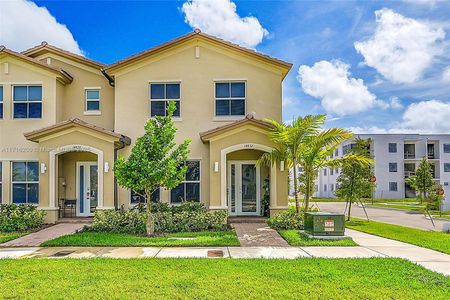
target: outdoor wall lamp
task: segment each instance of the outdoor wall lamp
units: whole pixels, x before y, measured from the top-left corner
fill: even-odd
[[[284,161],[280,161],[280,171],[284,171],[285,166],[285,162]]]
[[[214,162],[214,171],[215,173],[219,172],[219,162]]]
[[[46,172],[47,168],[45,163],[41,163],[40,166],[40,173],[43,174]]]
[[[104,165],[104,171],[105,173],[109,172],[110,167],[108,162],[105,162]]]

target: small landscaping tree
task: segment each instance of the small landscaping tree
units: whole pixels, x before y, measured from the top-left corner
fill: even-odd
[[[428,198],[429,193],[433,192],[434,188],[434,185],[432,172],[432,168],[431,164],[427,160],[425,156],[421,161],[414,175],[407,178],[407,182],[415,191],[419,193],[420,201],[421,203]]]
[[[370,150],[370,139],[365,140],[358,138],[354,141],[354,146],[344,158],[342,163],[341,172],[337,180],[338,186],[335,193],[337,197],[346,200],[348,209],[347,214],[347,220],[350,221],[351,213],[351,207],[354,202],[360,200],[361,198],[370,196],[373,191],[374,183],[369,180],[373,174],[372,167],[372,163],[366,164],[361,164],[360,161],[354,159],[354,155],[355,155],[371,159]]]
[[[154,235],[154,224],[151,209],[151,195],[157,188],[164,187],[170,189],[175,188],[184,178],[187,168],[185,164],[189,154],[189,148],[190,140],[186,139],[178,146],[174,140],[175,138],[176,129],[173,122],[172,117],[176,107],[174,102],[170,102],[167,109],[167,116],[163,117],[157,116],[150,118],[145,125],[145,131],[144,135],[138,138],[127,160],[124,156],[119,156],[115,163],[114,171],[118,184],[122,187],[136,191],[141,192],[145,198],[147,215],[146,228],[147,235]]]

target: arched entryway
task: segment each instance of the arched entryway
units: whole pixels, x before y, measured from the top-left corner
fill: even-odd
[[[76,202],[76,211],[75,215],[80,217],[91,216],[96,209],[102,209],[103,205],[103,151],[93,147],[79,144],[62,146],[49,152],[49,204],[60,207],[59,200],[72,201]]]
[[[267,167],[258,165],[257,161],[263,153],[272,151],[272,148],[264,145],[251,143],[244,143],[231,146],[221,150],[221,165],[223,166],[221,170],[221,202],[222,206],[227,207],[228,211],[231,216],[257,216],[264,215],[263,206],[263,202],[264,192],[263,188],[265,179],[269,181],[270,189],[270,205],[275,204],[275,195],[277,194],[276,179],[276,166]]]

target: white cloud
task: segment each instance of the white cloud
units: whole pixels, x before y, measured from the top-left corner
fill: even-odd
[[[450,83],[450,67],[447,67],[442,74],[442,80],[447,83]]]
[[[355,42],[355,48],[364,58],[367,65],[374,68],[385,77],[389,80],[396,83],[411,83],[420,79],[426,69],[431,66],[435,57],[442,52],[443,47],[439,42],[445,38],[445,33],[443,29],[429,24],[405,17],[389,9],[384,8],[375,12],[377,24],[374,35],[367,40],[362,42]]]
[[[349,65],[339,60],[332,61],[323,61],[317,62],[311,67],[304,65],[300,66],[298,73],[297,79],[301,84],[304,92],[316,98],[320,98],[322,105],[327,112],[341,116],[359,113],[367,110],[376,106],[386,108],[387,104],[377,99],[375,95],[370,92],[364,84],[363,79],[350,78]]]
[[[365,127],[361,127],[355,126],[357,127],[348,127],[347,130],[348,130],[355,134],[382,134],[390,132],[387,129],[378,127],[376,126]]]
[[[236,4],[228,0],[189,0],[182,5],[182,10],[185,14],[185,22],[193,28],[198,28],[207,33],[238,44],[245,47],[253,48],[262,42],[263,38],[268,35],[268,31],[264,29],[257,18],[250,16],[241,18],[236,11]]]
[[[77,54],[82,54],[80,47],[67,27],[56,20],[45,7],[39,7],[33,2],[22,0],[14,0],[10,1],[0,1],[0,43],[13,50],[20,51],[30,48],[39,44],[44,40],[54,45]]]
[[[430,100],[426,101],[423,101],[409,105],[403,115],[401,127],[405,129],[414,130],[418,132],[439,133],[448,133],[450,130],[450,109],[450,103],[438,100]]]
[[[391,97],[390,98],[390,107],[393,109],[401,109],[403,108],[403,104],[402,104],[400,99],[398,97],[394,96],[393,96]]]

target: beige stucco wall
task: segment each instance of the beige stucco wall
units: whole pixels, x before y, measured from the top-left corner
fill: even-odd
[[[62,107],[57,116],[58,122],[76,117],[90,123],[112,130],[114,129],[114,88],[110,86],[107,80],[100,71],[100,68],[96,68],[70,60],[52,53],[47,53],[35,58],[47,63],[47,58],[50,58],[50,65],[63,69],[73,77],[72,83],[64,87],[64,96],[60,98]],[[100,88],[100,107],[101,115],[90,115],[85,112],[85,88]]]
[[[3,87],[3,119],[0,119],[0,160],[2,163],[3,174],[2,186],[2,199],[3,203],[10,203],[11,197],[11,161],[23,160],[24,161],[38,161],[40,150],[37,144],[26,140],[22,133],[38,129],[55,123],[56,119],[56,110],[57,86],[62,84],[57,82],[56,75],[42,68],[24,62],[10,56],[2,56],[0,59],[0,83]],[[42,85],[42,119],[13,119],[13,86],[21,84],[35,84]]]
[[[149,82],[181,82],[181,119],[176,122],[178,143],[187,137],[192,140],[190,147],[190,159],[201,159],[201,195],[202,201],[209,206],[211,161],[209,154],[209,145],[202,142],[199,137],[199,133],[224,125],[241,117],[234,119],[215,119],[214,103],[215,105],[214,82],[220,80],[246,80],[247,95],[246,100],[246,113],[254,113],[258,119],[273,118],[281,121],[281,89],[282,75],[279,69],[243,55],[205,42],[201,40],[193,40],[168,52],[164,52],[111,74],[115,76],[115,130],[132,138],[134,142],[143,132],[143,127],[150,115]],[[129,192],[123,189],[119,189],[119,202],[128,205],[129,201]],[[128,155],[132,147],[128,147],[120,151],[118,155]],[[168,201],[169,193],[163,190],[161,197],[163,201]],[[199,59],[195,57],[196,47],[199,47],[200,54]]]

